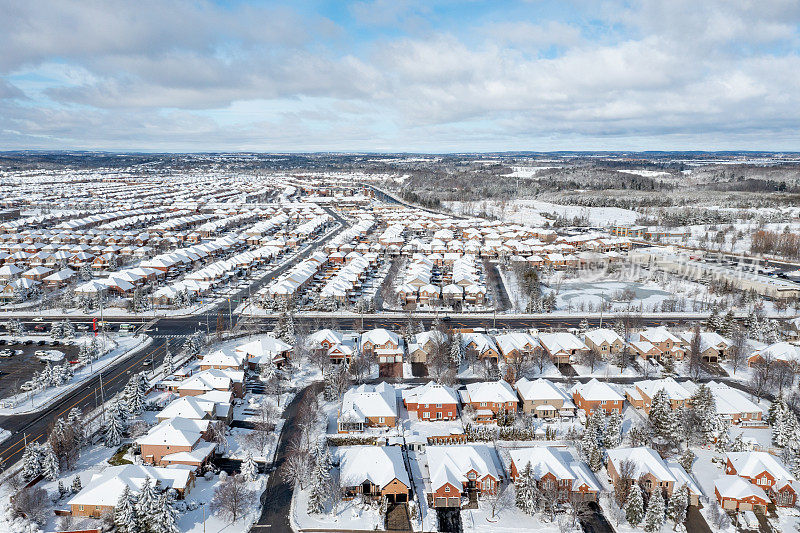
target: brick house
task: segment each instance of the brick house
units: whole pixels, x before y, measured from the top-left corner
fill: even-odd
[[[403,402],[410,415],[414,415],[420,421],[454,420],[458,418],[458,396],[453,388],[430,381],[428,383],[402,391]]]
[[[511,459],[510,470],[511,479],[515,481],[523,470],[530,464],[539,489],[547,497],[553,494],[560,502],[573,501],[597,501],[601,486],[586,464],[580,461],[575,461],[568,451],[554,447],[537,446],[528,448],[521,448],[510,450],[509,454]]]
[[[504,479],[502,465],[494,447],[482,444],[470,445],[428,446],[426,452],[428,462],[430,478],[429,482],[430,492],[426,495],[429,505],[436,508],[449,507],[460,507],[462,496],[477,500],[481,495],[496,493]]]
[[[347,446],[338,448],[337,453],[340,473],[339,480],[344,492],[344,498],[353,498],[359,495],[370,500],[379,500],[385,498],[390,503],[401,503],[409,501],[411,484],[405,466],[402,450],[399,446]]]
[[[766,452],[751,451],[753,452],[730,452],[726,455],[725,474],[738,476],[761,488],[777,506],[786,507],[793,507],[797,500],[797,482],[795,478],[779,458]]]
[[[624,401],[623,397],[606,383],[598,381],[595,377],[585,384],[580,383],[574,386],[571,391],[573,395],[573,401],[577,408],[583,410],[587,416],[591,415],[595,410],[599,409],[603,410],[606,414],[618,413],[622,413]]]

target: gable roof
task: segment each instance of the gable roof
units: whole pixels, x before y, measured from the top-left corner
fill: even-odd
[[[376,385],[364,384],[348,389],[344,395],[340,411],[339,418],[349,421],[364,421],[369,417],[397,417],[396,391],[390,384],[383,382]]]
[[[587,401],[621,401],[625,399],[622,396],[606,383],[598,381],[596,378],[592,378],[589,382],[576,384],[572,389],[573,394],[577,393]]]
[[[515,384],[516,388],[523,400],[562,400],[571,402],[572,398],[560,385],[544,378],[540,378],[532,381],[525,378],[520,378]]]
[[[402,397],[404,401],[408,403],[429,404],[458,404],[458,396],[453,388],[431,381],[427,382],[429,383],[408,389],[402,390]]]
[[[350,487],[362,484],[364,481],[368,481],[382,489],[393,480],[397,479],[407,487],[411,486],[404,462],[401,447],[397,446],[348,446],[337,449],[340,467],[340,482],[342,487]]]
[[[495,402],[499,403],[512,402],[517,402],[518,398],[514,390],[506,381],[502,379],[494,382],[484,382],[470,383],[466,385],[466,391],[465,400],[468,402]]]
[[[137,495],[146,478],[159,481],[162,489],[171,488],[182,490],[187,487],[190,479],[190,470],[183,468],[163,468],[146,465],[127,464],[125,465],[108,467],[101,472],[93,475],[90,481],[86,483],[82,490],[68,501],[68,505],[92,505],[115,506],[124,490],[127,485],[133,495]]]
[[[473,469],[477,474],[477,478],[481,479],[489,475],[498,480],[502,479],[503,470],[494,448],[482,444],[471,445],[428,446],[426,450],[430,473],[431,484],[434,490],[449,482],[457,486],[456,482],[464,484],[467,480],[467,473]]]

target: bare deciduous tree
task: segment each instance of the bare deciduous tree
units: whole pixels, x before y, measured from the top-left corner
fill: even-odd
[[[255,504],[256,496],[254,492],[248,488],[243,476],[239,475],[229,476],[223,481],[218,486],[215,490],[210,506],[212,511],[225,519],[229,519],[234,523],[251,507]]]

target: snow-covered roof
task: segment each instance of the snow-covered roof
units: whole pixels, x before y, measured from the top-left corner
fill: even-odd
[[[245,359],[254,358],[261,358],[264,356],[274,356],[291,349],[293,347],[279,339],[274,338],[272,335],[267,334],[258,339],[239,346],[235,349],[236,353],[243,355]]]
[[[126,485],[133,495],[137,495],[146,478],[150,478],[152,482],[159,481],[162,489],[173,488],[177,490],[182,490],[186,488],[190,480],[190,471],[183,468],[163,468],[144,465],[129,464],[125,465],[108,467],[101,472],[93,475],[91,479],[80,492],[70,499],[66,504],[73,505],[82,505],[115,506]]]
[[[426,384],[411,388],[402,390],[402,398],[406,403],[427,404],[458,404],[458,396],[453,388],[431,381]]]
[[[158,420],[164,420],[176,417],[195,420],[201,420],[207,418],[214,409],[214,402],[202,400],[194,396],[184,396],[174,400],[155,416]]]
[[[722,498],[730,498],[739,500],[751,497],[755,497],[767,502],[770,501],[763,489],[752,483],[736,475],[724,475],[715,480],[714,485],[716,490]]]
[[[142,445],[163,445],[186,446],[194,446],[200,440],[202,435],[208,428],[210,421],[206,420],[198,420],[179,417],[175,417],[163,421],[149,430],[148,433],[136,439],[137,444]]]
[[[376,385],[364,384],[351,388],[345,392],[342,402],[339,418],[349,421],[365,421],[367,417],[397,417],[397,402],[395,389],[390,384],[383,382]]]
[[[383,489],[387,484],[396,479],[407,487],[411,486],[404,462],[401,447],[397,446],[351,446],[347,447],[340,447],[337,451],[340,467],[340,484],[344,487],[358,486],[367,481]]]
[[[639,333],[640,339],[646,340],[652,343],[656,343],[665,342],[670,340],[674,343],[680,343],[682,340],[670,332],[663,326],[654,327],[648,328]]]
[[[460,488],[460,484],[467,483],[467,474],[471,471],[475,471],[479,481],[489,475],[498,480],[502,479],[503,469],[496,452],[494,448],[486,445],[478,444],[476,445],[464,445],[430,446],[426,448],[432,488],[436,490],[448,482]]]
[[[494,402],[498,403],[517,402],[518,398],[514,390],[506,381],[501,379],[495,382],[484,382],[470,383],[466,385],[466,401],[471,402]]]
[[[739,476],[750,478],[755,478],[766,471],[777,481],[794,481],[795,478],[779,458],[766,452],[754,451],[746,452],[728,452],[726,456],[733,466]]]
[[[644,380],[633,383],[639,390],[652,399],[659,391],[664,390],[670,399],[676,401],[687,400],[692,397],[692,393],[671,377],[655,380]]]
[[[795,363],[800,362],[800,346],[787,342],[780,342],[774,343],[754,352],[751,357],[754,356],[759,356],[763,359],[770,359],[778,361],[791,362]]]
[[[399,336],[394,332],[381,328],[380,328],[367,331],[362,334],[361,341],[362,346],[365,342],[370,342],[376,345],[382,345],[389,341],[399,346]]]
[[[553,354],[564,351],[571,354],[573,350],[587,350],[586,345],[576,336],[568,332],[554,332],[552,333],[543,333],[539,334],[539,341],[548,351]]]
[[[711,391],[715,402],[717,413],[725,416],[738,415],[744,413],[763,413],[763,409],[758,405],[749,399],[746,394],[724,383],[711,381],[706,384]],[[693,393],[696,389],[696,385],[687,382],[686,386],[694,386]]]
[[[564,389],[559,385],[549,380],[541,378],[532,381],[525,378],[520,378],[515,384],[516,388],[523,400],[527,400],[531,401],[538,400],[556,400],[571,401],[572,399]]]
[[[586,401],[621,401],[625,399],[607,383],[598,381],[595,377],[585,384],[581,383],[576,384],[570,391],[574,393],[578,392]]]
[[[614,330],[606,328],[600,328],[587,331],[586,330],[585,337],[590,340],[595,344],[599,346],[605,342],[610,345],[618,341],[622,342],[622,339]]]
[[[573,460],[570,454],[566,451],[547,446],[534,446],[536,447],[522,448],[509,450],[509,454],[519,474],[530,464],[535,478],[538,480],[548,473],[552,474],[559,480],[574,480],[577,476],[570,470],[569,463]]]

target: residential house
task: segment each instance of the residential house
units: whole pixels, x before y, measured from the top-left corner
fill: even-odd
[[[738,476],[761,488],[777,506],[786,507],[793,507],[797,500],[797,494],[798,482],[780,458],[769,453],[761,451],[749,451],[747,452],[730,452],[726,453],[725,474]]]
[[[494,494],[504,480],[503,469],[495,448],[482,444],[470,445],[428,446],[426,452],[430,480],[426,485],[428,505],[436,508],[453,507],[460,508],[462,495],[475,500],[483,494]]]
[[[177,390],[181,396],[197,396],[213,390],[225,391],[229,391],[233,393],[235,397],[240,398],[244,397],[244,372],[231,370],[207,369],[192,375],[188,377],[177,385]]]
[[[469,383],[460,392],[462,404],[471,406],[475,411],[475,422],[484,423],[494,421],[501,411],[516,413],[518,404],[518,398],[513,388],[503,379],[493,382],[485,382]]]
[[[644,380],[635,382],[632,387],[625,388],[626,398],[634,407],[643,409],[646,414],[650,414],[653,398],[663,389],[669,398],[671,409],[676,410],[685,406],[689,403],[692,393],[672,378],[669,377],[656,380]]]
[[[430,381],[424,385],[402,390],[402,396],[404,404],[410,415],[414,416],[420,421],[454,420],[458,418],[458,396],[453,388]]]
[[[622,413],[623,409],[624,400],[623,396],[606,383],[593,378],[589,382],[576,384],[572,389],[573,401],[577,408],[583,410],[588,417],[594,410],[601,409],[607,414],[618,413]]]
[[[765,515],[770,499],[762,488],[736,475],[724,475],[715,480],[714,484],[717,501],[724,510],[749,511],[755,511]]]
[[[134,441],[140,449],[142,460],[147,463],[159,466],[167,466],[179,464],[192,466],[199,469],[208,462],[215,450],[216,444],[210,441],[210,420],[194,420],[185,418],[175,417],[161,422],[152,428],[144,435]]]
[[[653,449],[646,447],[638,447],[634,448],[619,448],[607,450],[607,470],[613,485],[620,481],[620,465],[624,462],[629,462],[633,468],[631,475],[633,479],[637,481],[648,494],[657,489],[664,491],[667,497],[671,497],[673,490],[683,485],[687,486],[691,505],[697,505],[702,492],[699,486],[691,475],[687,473],[675,459],[664,460]]]
[[[390,503],[401,503],[409,501],[411,490],[411,483],[405,467],[402,448],[398,446],[348,446],[339,448],[336,452],[339,464],[339,484],[342,488],[346,498],[352,498],[359,495],[372,500],[385,498]]]
[[[337,421],[337,429],[339,433],[358,432],[370,427],[385,428],[395,427],[398,415],[396,391],[390,384],[383,382],[376,385],[364,384],[349,389],[344,394]]]
[[[546,379],[541,378],[531,381],[524,377],[516,381],[515,386],[522,403],[522,409],[524,413],[533,414],[534,417],[547,419],[562,416],[574,416],[576,408],[571,396],[558,384]]]
[[[588,349],[597,351],[605,359],[610,355],[617,354],[621,352],[624,346],[624,341],[614,330],[605,328],[599,328],[587,331],[584,335],[584,343]]]
[[[550,446],[534,446],[534,447],[511,449],[509,453],[511,461],[510,466],[510,478],[515,481],[522,472],[530,465],[540,491],[547,497],[555,497],[559,502],[576,501],[597,501],[601,486],[595,476],[584,462],[574,460],[570,453],[566,450]]]
[[[186,468],[160,468],[147,465],[127,464],[107,467],[98,473],[94,473],[88,482],[84,481],[82,489],[67,501],[72,516],[98,518],[113,511],[127,486],[132,496],[138,496],[142,486],[147,478],[161,491],[172,489],[182,498],[190,491],[194,484],[194,474]]]
[[[547,354],[548,354],[554,364],[567,364],[573,362],[583,354],[588,352],[589,348],[576,336],[568,332],[556,332],[552,333],[543,333],[539,334],[539,341]]]

